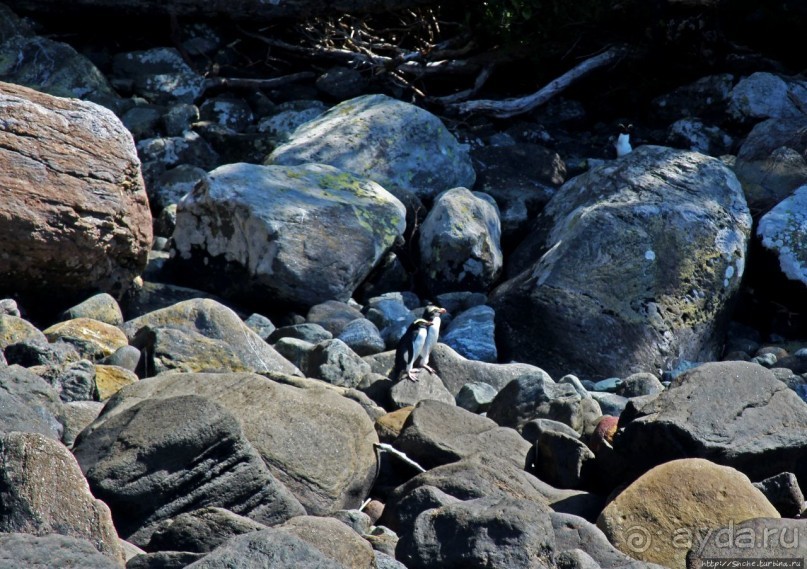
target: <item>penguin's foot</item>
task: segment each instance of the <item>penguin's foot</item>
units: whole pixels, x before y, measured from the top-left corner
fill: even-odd
[[[435,370],[430,366],[425,364],[423,364],[422,367],[427,370],[433,374],[436,374]]]
[[[409,370],[406,375],[406,377],[410,380],[414,382],[415,382],[419,381],[417,376],[418,370]]]

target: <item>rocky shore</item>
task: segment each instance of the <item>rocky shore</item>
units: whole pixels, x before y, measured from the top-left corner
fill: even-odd
[[[718,563],[804,563],[807,553],[804,494],[807,477],[807,342],[802,335],[807,183],[807,79],[766,68],[701,77],[654,98],[630,135],[631,152],[616,156],[617,130],[588,118],[585,99],[561,98],[514,122],[462,122],[346,79],[275,88],[215,88],[186,59],[214,60],[230,48],[211,26],[184,26],[182,45],[101,54],[49,38],[31,21],[0,5],[0,349],[0,567],[249,568],[689,568]],[[430,303],[446,309],[428,368],[419,368],[417,382],[390,376],[399,339]]]

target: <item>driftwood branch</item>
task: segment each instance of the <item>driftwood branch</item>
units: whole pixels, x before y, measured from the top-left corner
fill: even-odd
[[[229,88],[238,89],[274,89],[295,82],[316,77],[315,73],[311,72],[300,72],[278,77],[265,79],[241,78],[209,77],[205,81],[204,90],[223,89]]]
[[[374,445],[377,450],[390,453],[394,455],[420,472],[424,472],[427,470],[413,460],[406,456],[406,454],[396,449],[390,445],[385,443],[376,443]]]
[[[459,103],[460,101],[464,101],[475,95],[484,85],[490,77],[494,68],[493,64],[489,64],[482,68],[475,81],[473,87],[450,95],[439,97],[435,97],[428,99],[429,101],[446,106]]]
[[[477,113],[489,114],[499,118],[507,118],[528,112],[545,103],[563,91],[576,81],[590,73],[598,69],[611,64],[622,58],[626,53],[626,49],[614,47],[584,61],[559,77],[555,79],[535,93],[523,97],[500,100],[476,100],[447,105],[447,108],[455,110],[462,114]]]

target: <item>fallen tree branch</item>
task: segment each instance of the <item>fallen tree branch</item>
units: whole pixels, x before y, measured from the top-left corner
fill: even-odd
[[[484,85],[492,74],[494,67],[491,63],[482,68],[474,83],[473,87],[447,96],[427,98],[426,101],[440,104],[446,106],[464,101],[475,95]]]
[[[229,88],[238,89],[274,89],[295,82],[316,77],[316,74],[312,72],[300,72],[278,77],[265,79],[243,78],[210,77],[205,80],[204,87],[204,91]]]
[[[528,112],[543,104],[566,89],[573,83],[588,74],[600,68],[613,63],[625,56],[626,50],[620,47],[614,47],[584,61],[559,77],[555,79],[535,93],[523,97],[500,100],[476,100],[447,105],[447,108],[455,110],[462,114],[477,113],[486,113],[498,118],[507,118]]]
[[[378,451],[387,452],[394,455],[420,472],[425,472],[426,469],[413,460],[406,456],[406,454],[396,449],[390,445],[385,443],[375,443],[374,446]]]

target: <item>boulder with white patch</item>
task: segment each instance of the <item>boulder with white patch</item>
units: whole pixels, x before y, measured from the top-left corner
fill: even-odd
[[[760,219],[757,230],[757,235],[760,239],[763,246],[775,254],[778,259],[781,271],[789,279],[807,286],[807,185],[802,185],[793,194],[778,204]]]
[[[271,166],[237,163],[218,167],[178,203],[176,227],[173,236],[176,252],[172,262],[178,277],[189,286],[214,292],[223,297],[239,301],[259,312],[272,308],[279,302],[305,307],[331,300],[346,301],[403,232],[405,225],[405,208],[397,199],[376,183],[326,165]]]
[[[580,378],[624,377],[636,372],[657,372],[670,369],[682,360],[703,361],[719,358],[726,319],[743,273],[752,220],[740,184],[731,169],[718,160],[702,154],[649,145],[640,147],[621,159],[590,170],[563,185],[537,220],[536,230],[513,252],[508,280],[491,293],[491,303],[496,311],[500,357],[539,365],[555,377],[572,372]]]

